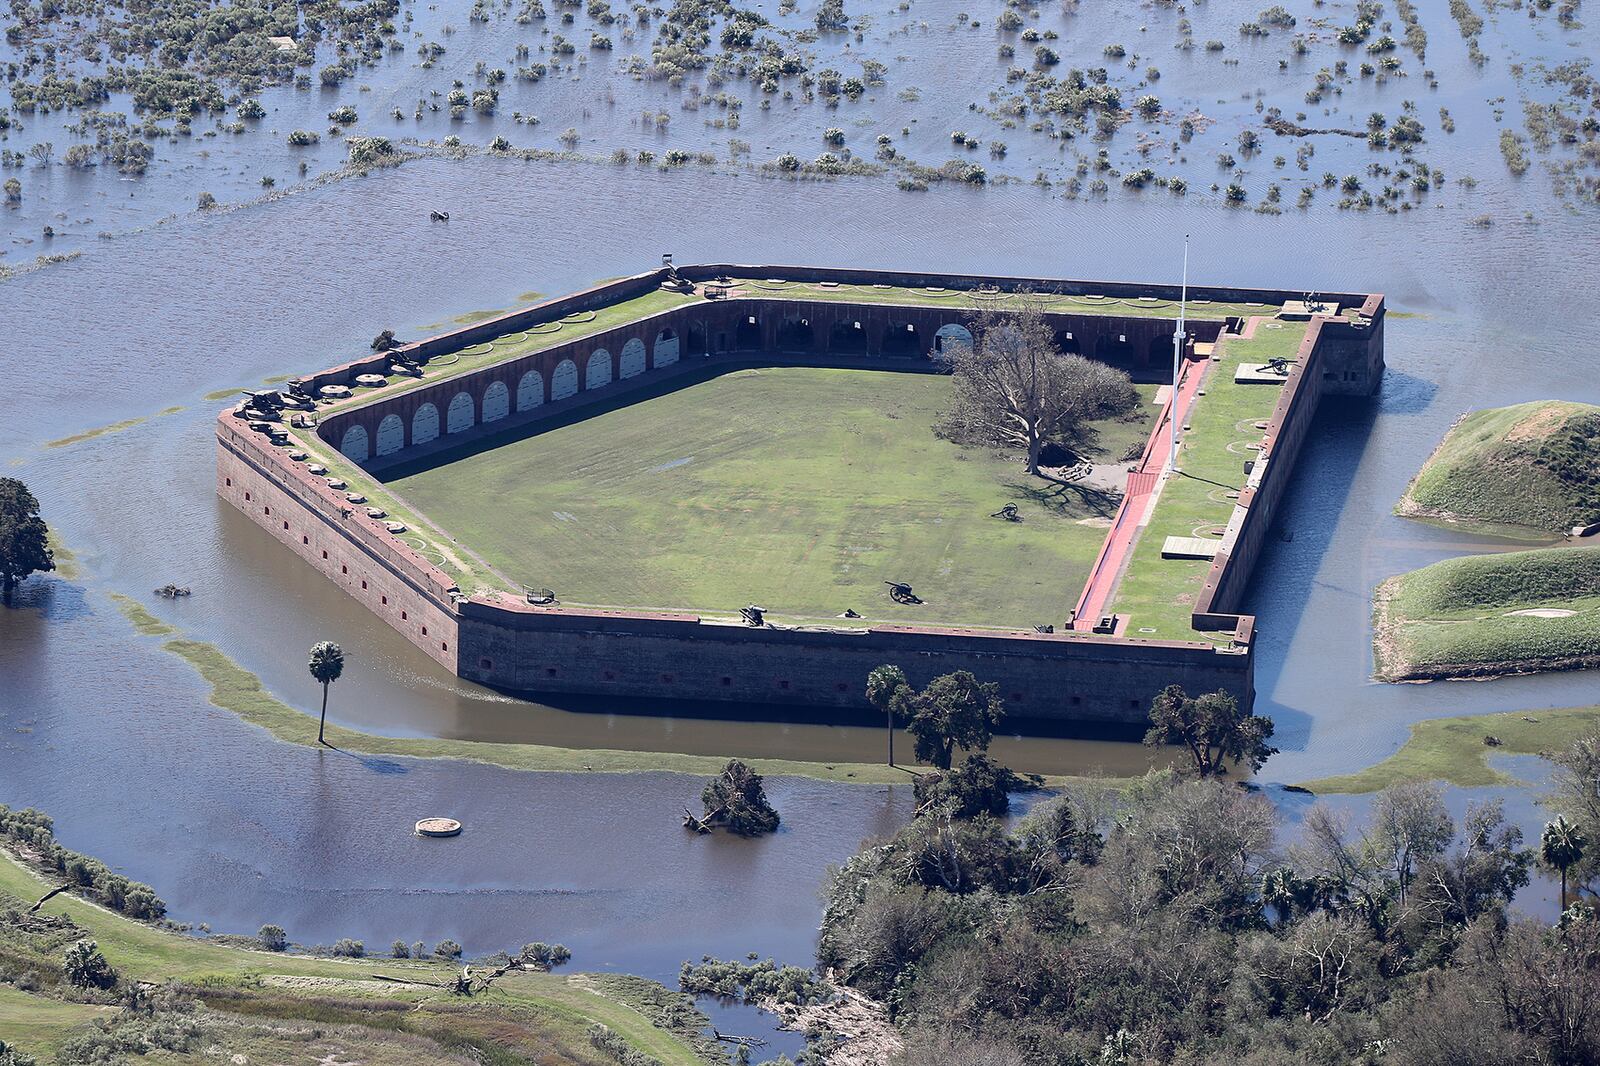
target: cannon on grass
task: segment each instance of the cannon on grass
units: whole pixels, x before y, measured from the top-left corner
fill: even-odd
[[[1021,522],[1022,518],[1018,511],[1017,505],[1013,502],[1008,502],[998,511],[991,514],[990,517],[999,518],[1011,522]]]
[[[541,606],[552,606],[559,603],[554,590],[547,588],[535,588],[531,586],[524,586],[525,598],[530,605]]]
[[[766,625],[764,616],[766,612],[765,608],[752,604],[741,608],[739,613],[745,624],[752,627],[760,628]]]
[[[893,581],[884,581],[889,588],[889,597],[896,603],[906,605],[921,605],[924,601],[914,593],[913,587],[908,583]]]

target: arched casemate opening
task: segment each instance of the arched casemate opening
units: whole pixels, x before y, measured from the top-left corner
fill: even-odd
[[[584,389],[588,391],[605,387],[612,382],[612,367],[610,353],[604,348],[594,351],[589,357],[586,364]]]
[[[678,335],[670,327],[660,331],[654,342],[654,365],[659,368],[676,363],[679,359],[679,351],[680,343]]]
[[[762,329],[758,318],[752,315],[742,316],[736,327],[734,339],[734,346],[736,350],[744,351],[759,350],[763,347]]]
[[[637,376],[646,370],[646,349],[643,341],[637,338],[632,338],[624,345],[619,356],[619,376],[623,379],[627,379]]]
[[[412,445],[421,445],[437,439],[440,434],[440,419],[437,407],[432,402],[425,402],[415,412],[412,419]]]
[[[890,357],[915,357],[924,354],[920,336],[916,331],[913,323],[900,323],[887,326],[882,339],[882,355]]]
[[[833,353],[846,354],[867,354],[867,334],[859,321],[846,320],[834,324],[830,330],[828,350]]]
[[[934,351],[941,354],[949,354],[956,348],[972,348],[974,341],[973,334],[966,326],[958,323],[952,323],[942,326],[936,333],[934,339]]]
[[[516,411],[521,412],[543,405],[545,397],[544,380],[538,369],[530,369],[519,378],[516,399]]]
[[[355,424],[347,428],[342,437],[340,451],[344,456],[358,463],[366,461],[369,457],[369,437],[367,429],[363,425]]]
[[[808,319],[787,319],[781,323],[777,335],[777,346],[780,351],[791,352],[812,352],[815,348],[816,342],[815,331]]]
[[[447,410],[447,434],[455,434],[470,428],[476,423],[474,400],[469,393],[463,391],[457,393],[452,399]]]
[[[399,415],[390,413],[381,420],[376,435],[376,455],[381,456],[392,454],[402,449],[405,445],[405,428],[403,419]]]
[[[552,375],[551,388],[551,401],[559,401],[575,395],[578,391],[578,373],[576,365],[571,359],[560,361]]]
[[[508,416],[510,409],[510,390],[504,382],[497,381],[490,384],[484,391],[482,401],[482,422],[486,423],[496,421]]]

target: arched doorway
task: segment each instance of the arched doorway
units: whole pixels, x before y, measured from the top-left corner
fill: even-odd
[[[447,434],[455,434],[470,428],[475,423],[475,407],[473,399],[469,393],[463,391],[457,393],[452,399],[447,409],[446,424]]]
[[[973,334],[966,326],[958,323],[951,323],[943,326],[936,332],[934,339],[934,349],[936,353],[949,355],[954,348],[964,348],[970,350],[974,344]]]
[[[670,328],[665,328],[657,335],[654,346],[654,365],[659,368],[676,363],[679,358],[679,339],[676,333]]]
[[[348,427],[343,435],[339,451],[346,457],[358,463],[366,461],[369,456],[369,436],[365,426],[358,424]]]
[[[560,361],[552,376],[551,387],[551,401],[559,401],[570,397],[576,394],[578,390],[578,374],[576,365],[571,359]]]
[[[482,400],[482,422],[487,423],[506,418],[510,409],[510,390],[504,382],[497,381],[490,384],[484,392]]]
[[[786,319],[780,325],[777,336],[777,346],[780,351],[791,352],[813,352],[816,343],[815,332],[808,319]]]
[[[584,390],[591,390],[602,388],[610,384],[612,380],[612,369],[610,353],[604,348],[594,351],[589,357],[586,364]]]
[[[436,440],[439,436],[440,424],[439,413],[436,406],[428,401],[419,407],[412,417],[412,445],[424,444]]]
[[[752,315],[742,317],[736,328],[734,338],[734,349],[741,351],[759,351],[763,346],[762,330],[758,318]]]
[[[519,380],[516,401],[516,408],[519,413],[543,405],[545,393],[543,377],[536,368],[523,374]]]
[[[882,355],[889,357],[916,357],[922,354],[921,339],[912,323],[892,324],[885,331],[882,340]]]
[[[403,419],[395,414],[390,414],[381,419],[376,436],[376,455],[381,456],[389,455],[402,449],[405,445],[405,432]]]
[[[629,379],[643,373],[646,368],[646,352],[644,342],[637,338],[632,338],[624,345],[619,356],[619,374],[621,379]]]
[[[832,353],[845,354],[866,354],[867,350],[866,332],[859,321],[846,320],[834,324],[830,330],[828,350]]]

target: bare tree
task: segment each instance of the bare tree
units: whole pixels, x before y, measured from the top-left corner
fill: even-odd
[[[1046,442],[1069,440],[1087,421],[1127,412],[1138,402],[1128,375],[1101,362],[1062,352],[1037,300],[1021,294],[1006,310],[982,310],[972,320],[972,345],[959,344],[942,354],[955,382],[954,396],[938,427],[941,434],[957,442],[1017,448],[1025,452],[1028,472],[1038,475],[1040,451]]]

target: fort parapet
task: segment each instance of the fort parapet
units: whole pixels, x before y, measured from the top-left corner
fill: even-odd
[[[752,627],[693,614],[538,606],[507,589],[462,590],[454,579],[298,460],[286,444],[227,410],[218,421],[218,493],[446,668],[470,680],[513,691],[864,708],[864,678],[877,664],[897,662],[915,685],[957,668],[997,682],[1011,714],[1027,718],[1138,724],[1161,687],[1177,682],[1192,692],[1227,689],[1248,706],[1253,699],[1254,619],[1243,613],[1244,596],[1322,396],[1375,392],[1383,372],[1383,298],[1374,294],[1319,294],[1340,312],[1305,315],[1304,334],[1192,614],[1192,639],[1150,639],[1061,627],[1057,633],[918,625]],[[632,276],[300,378],[310,395],[376,373],[391,384],[321,411],[311,443],[371,471],[544,420],[564,418],[627,390],[661,388],[715,366],[769,362],[928,368],[929,357],[969,322],[987,294],[1022,291],[1080,298],[1080,305],[1051,308],[1045,314],[1062,347],[1121,366],[1137,379],[1160,380],[1171,374],[1175,286],[771,266],[710,265],[677,271],[696,291],[620,317],[616,307],[661,293],[667,270]],[[1183,355],[1202,373],[1208,350],[1252,329],[1249,316],[1224,313],[1232,304],[1276,309],[1303,299],[1301,291],[1193,287]],[[579,337],[458,370],[429,363],[506,335],[607,313]],[[795,298],[794,285],[875,287],[868,298]],[[400,360],[424,365],[420,381],[391,377]],[[946,300],[898,301],[900,289],[952,295]],[[731,294],[706,299],[708,286]]]

